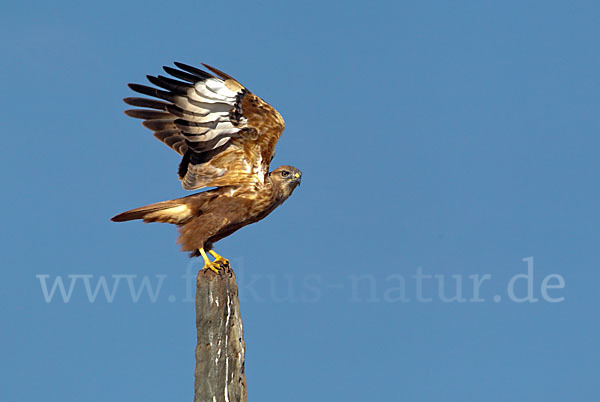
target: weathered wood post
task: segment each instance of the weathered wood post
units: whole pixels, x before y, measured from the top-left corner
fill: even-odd
[[[239,305],[238,290],[235,274],[231,268],[227,267],[217,274],[210,270],[202,270],[198,275],[195,303],[196,307],[196,316],[197,338],[194,395],[194,402],[246,402],[247,398],[246,380],[244,371],[245,351],[242,322]]]

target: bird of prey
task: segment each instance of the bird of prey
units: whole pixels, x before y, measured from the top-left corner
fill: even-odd
[[[209,72],[181,63],[174,63],[177,68],[162,67],[172,78],[160,75],[147,77],[149,82],[159,88],[129,83],[131,90],[150,97],[131,97],[123,99],[127,104],[140,108],[125,111],[127,115],[144,120],[143,125],[154,132],[154,136],[182,156],[178,174],[184,190],[193,190],[209,187],[217,187],[185,197],[156,203],[124,212],[111,219],[116,222],[141,219],[145,222],[163,222],[178,225],[180,234],[178,241],[183,251],[189,251],[191,257],[203,256],[204,268],[217,272],[230,263],[213,250],[213,244],[247,225],[263,219],[286,200],[300,183],[302,173],[297,168],[285,165],[270,171],[269,166],[274,154],[275,146],[284,129],[284,120],[274,108],[247,89],[232,77],[210,66],[203,64]],[[216,259],[212,262],[206,253],[210,254]]]

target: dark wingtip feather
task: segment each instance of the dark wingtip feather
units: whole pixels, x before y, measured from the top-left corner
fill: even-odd
[[[156,82],[156,77],[155,77],[151,75],[146,75],[146,79],[151,83],[155,85],[156,85],[155,80]]]
[[[171,104],[161,101],[152,99],[136,97],[127,97],[122,100],[127,104],[133,106],[141,107],[145,107],[160,110],[167,110],[167,106]]]
[[[178,168],[178,175],[180,179],[183,179],[186,175],[188,170],[188,166],[190,162],[191,152],[189,149],[183,156],[183,157]]]
[[[172,119],[175,117],[169,113],[143,109],[128,109],[123,112],[130,117],[141,119],[145,119],[149,120],[153,119],[156,120],[161,119],[163,120],[168,119]]]
[[[216,77],[207,72],[186,64],[178,62],[174,62],[175,65],[181,69],[199,77],[200,78],[208,79],[209,78],[214,78]]]
[[[189,82],[193,84],[199,81],[200,78],[197,76],[168,66],[163,66],[163,70],[168,74],[172,76]]]
[[[146,95],[155,96],[156,91],[159,91],[155,88],[153,88],[145,85],[133,83],[129,83],[128,86],[131,89],[136,92],[141,93]]]
[[[137,106],[136,102],[141,99],[143,99],[144,98],[134,97],[126,97],[122,99],[124,103],[129,104],[127,105]]]
[[[170,91],[177,94],[186,94],[188,89],[194,87],[186,82],[176,80],[160,75],[156,76],[152,76],[148,75],[147,77],[150,82],[155,85],[159,87]]]
[[[159,131],[169,129],[176,129],[172,119],[159,119],[155,120],[147,120],[142,123],[144,127],[145,127],[153,131]]]
[[[146,95],[169,101],[172,101],[172,95],[168,92],[164,91],[151,87],[144,85],[131,83],[128,84],[129,88],[136,92]]]
[[[157,77],[149,75],[146,75],[147,80],[151,83],[159,87],[163,87],[164,86],[160,85],[160,81]],[[169,88],[164,88],[167,89]]]

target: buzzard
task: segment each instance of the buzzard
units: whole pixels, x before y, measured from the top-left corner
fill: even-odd
[[[219,272],[220,268],[229,265],[229,261],[212,250],[214,243],[230,235],[239,229],[264,218],[287,199],[300,183],[302,173],[297,168],[285,165],[270,171],[269,166],[274,154],[275,146],[284,129],[284,121],[277,111],[230,76],[203,63],[208,72],[182,63],[175,63],[176,68],[162,67],[172,78],[160,75],[146,77],[155,87],[129,83],[131,90],[150,97],[131,97],[123,99],[127,104],[140,108],[125,111],[127,115],[144,120],[143,125],[154,132],[154,136],[182,156],[178,174],[184,190],[194,190],[209,187],[216,187],[185,197],[144,206],[117,215],[110,220],[117,222],[141,219],[145,222],[162,222],[178,225],[180,234],[178,241],[183,251],[189,251],[191,257],[203,256],[204,268]],[[216,259],[212,262],[206,253],[210,254]]]

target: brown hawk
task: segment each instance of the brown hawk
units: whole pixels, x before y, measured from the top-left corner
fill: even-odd
[[[179,68],[163,67],[165,71],[175,79],[164,76],[147,76],[148,80],[158,88],[136,84],[128,84],[132,90],[153,98],[133,97],[123,99],[127,104],[142,108],[125,111],[127,115],[144,120],[143,125],[153,131],[155,137],[183,156],[177,173],[184,189],[191,190],[212,187],[216,188],[185,197],[144,206],[122,213],[111,219],[116,222],[141,219],[145,222],[161,222],[177,224],[180,234],[178,241],[183,251],[190,251],[192,256],[203,256],[205,269],[216,271],[230,263],[213,250],[213,244],[241,228],[264,218],[287,199],[300,183],[302,172],[291,166],[282,166],[270,172],[269,166],[274,154],[275,146],[284,129],[284,121],[277,111],[230,76],[210,66],[203,64],[211,73],[182,63],[174,63]],[[208,253],[215,257],[214,261],[209,260]]]

